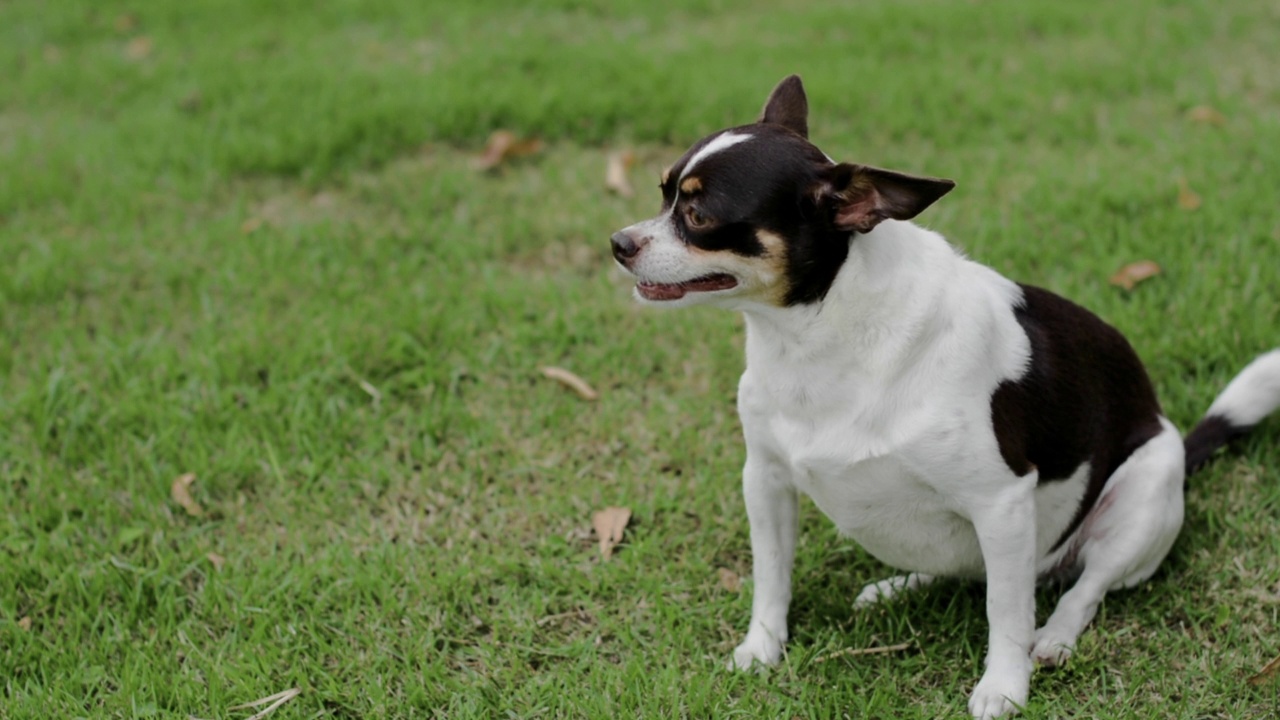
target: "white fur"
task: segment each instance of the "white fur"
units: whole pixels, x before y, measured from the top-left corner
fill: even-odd
[[[738,303],[745,301],[758,303],[767,302],[778,283],[778,269],[773,265],[730,253],[693,253],[678,234],[671,214],[666,214],[628,226],[622,232],[638,239],[644,249],[631,262],[630,267],[617,262],[619,268],[639,281],[661,284],[677,284],[715,273],[724,273],[734,276],[739,283],[736,287],[725,290],[691,293],[677,300],[649,301],[636,290],[634,296],[639,302],[672,308],[712,302],[724,303],[731,297]]]
[[[699,163],[715,153],[720,152],[728,148],[751,139],[752,135],[745,133],[726,132],[717,136],[700,149],[684,166],[679,179],[683,180]]]
[[[855,599],[853,604],[855,608],[861,608],[887,601],[902,593],[928,586],[937,580],[936,576],[929,575],[922,573],[911,573],[901,576],[897,576],[865,585]]]
[[[1110,476],[1093,510],[1085,519],[1073,542],[1077,547],[1082,573],[1072,588],[1062,596],[1053,614],[1037,632],[1031,657],[1042,664],[1052,666],[1061,664],[1072,652],[1078,635],[1092,619],[1106,591],[1135,586],[1153,574],[1174,543],[1183,521],[1184,452],[1182,439],[1173,425],[1162,417],[1163,431],[1138,449]]]
[[[1016,477],[1001,456],[991,421],[991,394],[1001,382],[1022,377],[1030,362],[1030,344],[1013,311],[1021,299],[1020,287],[986,267],[966,260],[937,234],[904,222],[888,221],[852,242],[849,255],[822,304],[780,308],[732,290],[707,301],[743,310],[747,327],[747,367],[740,384],[739,405],[747,446],[744,485],[754,561],[755,594],[748,634],[732,656],[735,667],[777,663],[788,635],[786,620],[796,528],[796,495],[808,494],[837,527],[882,561],[914,574],[866,586],[859,603],[925,584],[938,575],[986,578],[990,629],[987,668],[969,700],[973,717],[988,718],[1012,713],[1027,700],[1033,657],[1048,662],[1062,660],[1108,588],[1146,578],[1167,552],[1181,522],[1182,445],[1172,427],[1133,454],[1103,492],[1115,496],[1099,506],[1060,548],[1051,549],[1077,513],[1089,472],[1087,463],[1065,480],[1038,485],[1036,472]],[[1037,577],[1057,567],[1072,552],[1085,563],[1084,580],[1038,635],[1034,625],[1034,588]]]
[[[653,303],[670,306],[710,303],[744,312],[747,362],[737,398],[747,449],[743,480],[753,558],[754,595],[748,632],[729,663],[738,668],[779,663],[787,637],[799,494],[807,494],[840,530],[882,561],[909,574],[866,585],[854,603],[861,606],[928,584],[938,575],[986,579],[989,633],[986,669],[970,696],[969,712],[981,720],[1015,713],[1027,700],[1033,661],[1052,666],[1066,660],[1108,590],[1135,585],[1151,575],[1171,548],[1183,521],[1184,448],[1176,429],[1162,417],[1163,431],[1136,450],[1108,479],[1096,503],[1067,539],[1059,541],[1078,513],[1092,468],[1085,462],[1065,479],[1039,484],[1036,470],[1017,477],[1001,455],[991,413],[992,395],[1000,383],[1021,379],[1032,363],[1030,342],[1014,311],[1024,300],[1020,286],[955,251],[941,236],[907,222],[887,221],[851,240],[849,253],[822,303],[780,307],[776,296],[784,248],[779,237],[763,233],[764,259],[698,251],[681,240],[669,213],[625,229],[643,248],[624,268],[643,283],[675,285],[713,273],[730,273],[739,281],[737,287]],[[1280,405],[1280,350],[1260,357],[1230,384],[1210,409],[1239,426],[1253,425]],[[1042,629],[1035,629],[1034,587],[1039,576],[1080,573]],[[726,132],[695,153],[684,173],[707,157],[751,137]]]
[[[1234,425],[1241,428],[1255,425],[1280,406],[1280,350],[1275,350],[1258,357],[1231,381],[1210,407],[1207,416],[1220,415]]]

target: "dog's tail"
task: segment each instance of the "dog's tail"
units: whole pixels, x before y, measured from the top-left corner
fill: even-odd
[[[1185,438],[1186,472],[1188,476],[1208,461],[1215,451],[1235,438],[1245,434],[1280,406],[1280,348],[1258,357],[1233,379],[1213,403],[1203,418]]]

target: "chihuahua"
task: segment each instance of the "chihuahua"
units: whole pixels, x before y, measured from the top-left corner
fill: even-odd
[[[715,305],[743,312],[746,328],[746,363],[737,399],[747,449],[742,482],[750,528],[754,589],[750,623],[729,664],[735,668],[778,664],[787,638],[799,493],[807,494],[842,533],[903,574],[865,586],[853,604],[863,606],[948,576],[985,580],[989,633],[985,671],[971,693],[967,708],[976,719],[1010,715],[1026,703],[1034,664],[1063,664],[1107,591],[1132,587],[1153,575],[1183,525],[1183,480],[1216,450],[1280,407],[1280,349],[1259,356],[1230,383],[1185,440],[1163,414],[1143,365],[1123,336],[1092,313],[1046,290],[1016,283],[965,257],[938,234],[909,222],[954,187],[953,181],[834,161],[808,141],[808,104],[801,80],[791,75],[774,88],[757,122],[712,134],[693,145],[661,178],[662,212],[611,237],[615,261],[634,278],[638,301],[663,306]],[[1073,581],[1044,626],[1035,628],[1035,586],[1045,578]]]

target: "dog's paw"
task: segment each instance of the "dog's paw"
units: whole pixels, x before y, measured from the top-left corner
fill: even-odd
[[[889,600],[907,585],[907,576],[899,576],[864,585],[852,604],[855,609],[865,608]]]
[[[919,573],[911,573],[907,575],[896,576],[865,585],[855,599],[853,605],[854,609],[864,608],[879,603],[887,601],[905,592],[929,585],[934,581],[934,576]]]
[[[729,670],[745,670],[752,669],[759,670],[778,664],[783,654],[783,639],[778,639],[771,633],[763,632],[750,632],[741,644],[734,650],[733,655],[728,664]]]
[[[1019,670],[1003,672],[988,670],[975,688],[969,700],[968,709],[975,720],[988,720],[992,718],[1005,717],[1017,714],[1026,703],[1029,692],[1030,671],[1028,667],[1025,671]]]
[[[1070,658],[1074,650],[1075,638],[1065,636],[1046,626],[1036,631],[1035,643],[1032,648],[1030,656],[1038,664],[1047,668],[1060,667]]]

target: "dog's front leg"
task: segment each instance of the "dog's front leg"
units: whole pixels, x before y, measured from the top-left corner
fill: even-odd
[[[968,707],[973,716],[982,720],[1016,713],[1027,701],[1032,665],[1029,653],[1034,639],[1034,609],[1036,528],[1034,493],[1036,481],[1034,472],[1003,488],[973,513],[972,517],[984,560],[987,579],[986,605],[989,623],[989,642],[985,673],[973,691]]]
[[[749,455],[744,472],[744,493],[748,514],[753,562],[753,596],[751,620],[746,638],[734,651],[731,666],[745,670],[755,662],[773,666],[781,659],[784,644],[788,637],[787,616],[791,595],[791,579],[797,532],[797,498],[795,489],[784,481],[778,468],[753,460]]]

